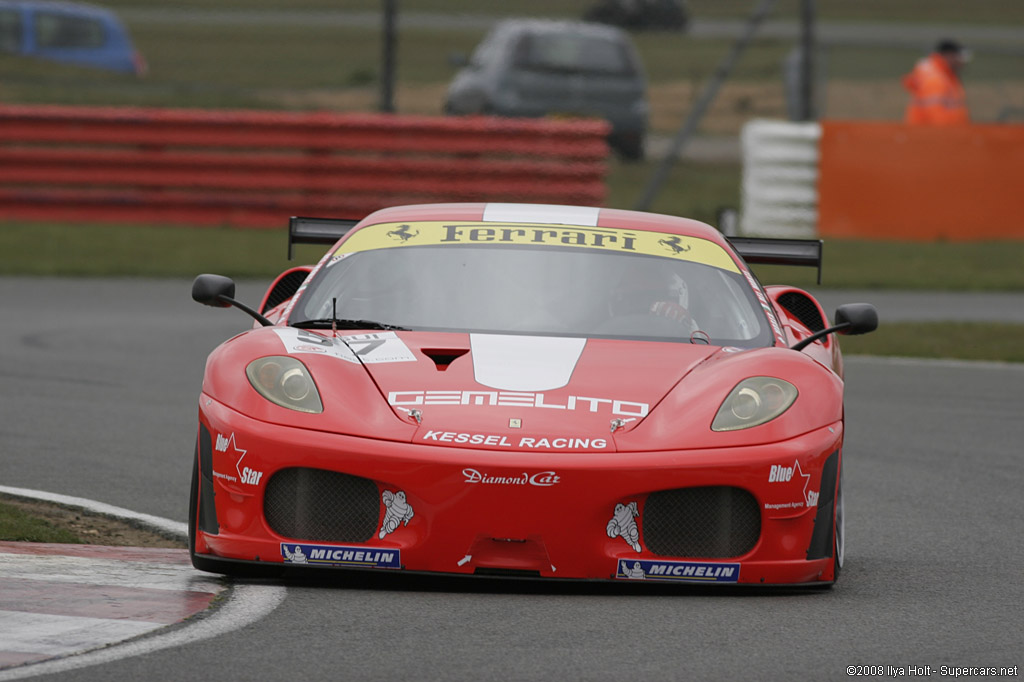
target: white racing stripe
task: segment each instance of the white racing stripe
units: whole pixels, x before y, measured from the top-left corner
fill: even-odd
[[[567,385],[586,344],[586,338],[571,338],[470,334],[470,340],[475,379],[479,384],[500,390],[534,392],[557,389]]]
[[[559,205],[539,204],[522,204],[488,203],[485,208],[482,219],[486,222],[559,224],[587,226],[597,226],[600,208]]]

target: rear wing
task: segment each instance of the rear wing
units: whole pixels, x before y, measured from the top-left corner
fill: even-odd
[[[288,238],[288,261],[293,259],[293,244],[333,244],[350,231],[359,221],[355,219],[341,219],[298,217],[292,216],[289,221]]]
[[[821,285],[822,258],[823,240],[810,239],[761,238],[749,237],[727,237],[727,239],[739,255],[749,264],[760,264],[808,266],[817,268],[817,283]]]

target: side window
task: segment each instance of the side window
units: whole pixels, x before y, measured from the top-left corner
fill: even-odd
[[[41,48],[91,48],[102,47],[105,43],[105,32],[102,23],[95,19],[74,16],[65,14],[49,13],[40,12],[37,16],[36,27],[36,43]]]
[[[513,41],[511,50],[512,54],[512,64],[517,67],[522,68],[529,68],[535,66],[533,56],[535,37],[529,34],[523,34]]]
[[[623,75],[630,76],[634,74],[634,69],[627,46],[619,42],[600,39],[583,41],[579,56],[580,63],[586,66],[587,70],[617,75]]]
[[[469,63],[472,68],[477,69],[481,69],[488,65],[494,58],[496,40],[491,35],[478,45],[471,55]]]
[[[13,53],[20,53],[22,42],[21,12],[11,9],[2,9],[0,12],[0,52]]]

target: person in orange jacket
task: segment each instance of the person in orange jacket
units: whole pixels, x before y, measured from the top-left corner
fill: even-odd
[[[903,85],[910,92],[911,100],[905,113],[905,122],[909,124],[922,125],[957,125],[969,123],[965,92],[960,79],[960,71],[970,57],[970,52],[956,41],[947,39],[939,42],[931,54],[917,62],[913,70],[903,78]]]

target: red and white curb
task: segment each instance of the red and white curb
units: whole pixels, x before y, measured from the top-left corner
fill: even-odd
[[[246,626],[272,612],[284,598],[284,587],[263,585],[233,585],[227,580],[193,569],[186,550],[61,544],[0,542],[0,681],[84,667],[204,639]],[[0,493],[38,500],[47,500],[140,523],[184,538],[186,525],[91,501],[19,488],[0,486]],[[207,610],[218,595],[224,598],[216,609]],[[182,627],[167,627],[188,620]]]

